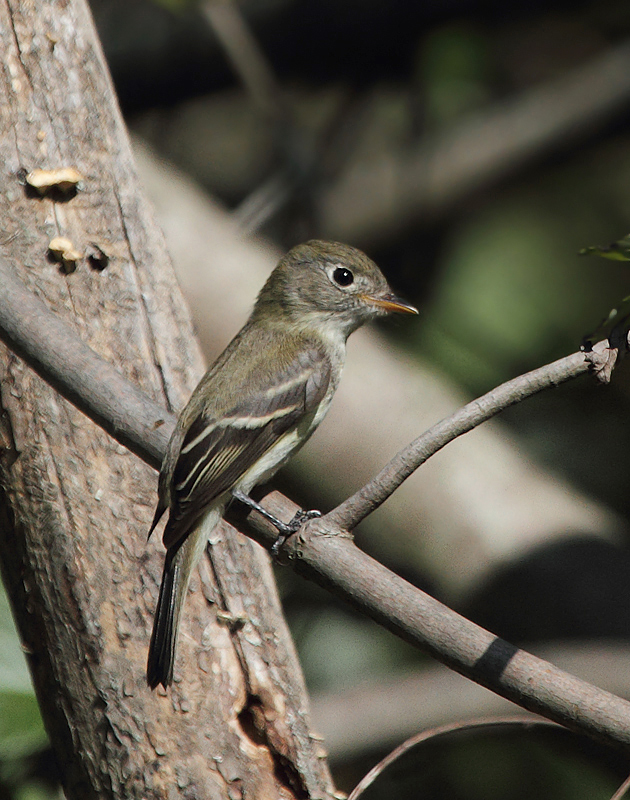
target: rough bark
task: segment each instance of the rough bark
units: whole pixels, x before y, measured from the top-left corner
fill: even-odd
[[[285,798],[330,796],[327,767],[309,730],[304,686],[277,599],[267,557],[258,546],[224,526],[211,546],[212,556],[188,599],[172,691],[152,694],[145,685],[144,666],[163,553],[158,539],[146,545],[146,534],[155,498],[155,474],[60,397],[4,347],[0,351],[0,564],[29,662],[46,725],[61,766],[67,795],[74,798],[119,797]],[[127,138],[84,0],[3,0],[0,4],[0,40],[4,63],[0,72],[3,251],[21,278],[93,348],[169,410],[179,408],[201,373],[202,363],[162,238],[140,192]],[[24,170],[74,167],[84,176],[77,193],[38,195],[23,183]],[[56,236],[66,236],[83,256],[70,274],[48,258],[48,243]],[[109,257],[105,269],[98,248]]]

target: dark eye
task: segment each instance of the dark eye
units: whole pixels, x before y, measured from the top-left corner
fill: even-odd
[[[338,267],[334,271],[332,276],[335,282],[340,286],[344,287],[348,286],[352,284],[354,280],[354,276],[352,272],[346,268]]]

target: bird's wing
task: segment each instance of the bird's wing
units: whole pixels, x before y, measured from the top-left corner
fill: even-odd
[[[170,515],[163,537],[164,544],[168,549],[182,541],[207,506],[235,485],[250,468],[287,433],[291,431],[309,414],[314,413],[325,396],[331,380],[331,367],[329,359],[318,349],[313,348],[301,354],[288,368],[267,385],[258,386],[256,393],[244,397],[228,413],[217,419],[201,416],[194,420],[184,437],[172,478]]]

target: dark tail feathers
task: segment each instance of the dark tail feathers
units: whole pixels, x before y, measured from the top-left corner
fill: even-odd
[[[172,683],[178,624],[181,607],[178,584],[181,567],[181,559],[177,558],[178,552],[172,554],[167,552],[153,628],[149,651],[147,667],[147,681],[152,690],[160,684],[165,688]]]

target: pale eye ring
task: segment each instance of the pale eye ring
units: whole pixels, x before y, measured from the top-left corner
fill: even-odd
[[[333,279],[339,286],[344,287],[350,286],[354,281],[354,276],[352,272],[348,269],[343,267],[337,267],[332,274]]]

